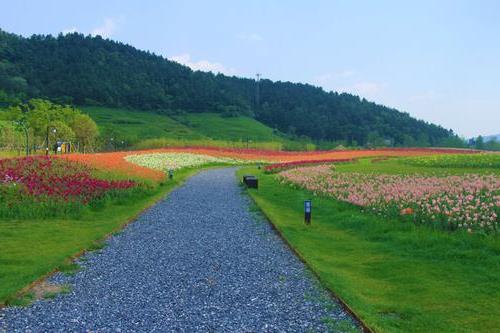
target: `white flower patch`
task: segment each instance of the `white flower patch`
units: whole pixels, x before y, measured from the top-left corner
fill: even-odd
[[[188,167],[194,167],[214,163],[230,164],[232,165],[244,163],[246,161],[231,158],[221,157],[216,157],[207,155],[187,153],[152,153],[150,154],[131,155],[124,157],[127,161],[141,166],[162,171],[175,170]]]

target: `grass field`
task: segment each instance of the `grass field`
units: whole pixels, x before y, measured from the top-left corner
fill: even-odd
[[[82,111],[90,115],[98,125],[102,134],[114,136],[120,140],[125,140],[131,143],[135,143],[141,140],[161,137],[172,138],[195,139],[202,139],[207,137],[196,132],[175,120],[169,117],[149,112],[144,112],[133,110],[98,107],[81,107]]]
[[[434,156],[403,158],[391,158],[379,161],[371,158],[362,158],[353,163],[338,164],[335,169],[339,172],[355,172],[366,173],[389,174],[413,174],[458,175],[470,173],[487,174],[500,174],[500,167],[492,167],[486,164],[482,167],[473,167],[468,164],[461,166],[457,164],[451,165],[447,167],[442,167],[437,165],[431,164],[427,166],[417,164],[408,161],[419,160],[431,160],[442,159],[446,161],[450,158],[446,155],[434,155]],[[479,157],[488,156],[491,154],[473,154],[471,155],[462,155],[463,160],[474,160]]]
[[[314,196],[311,192],[281,184],[273,174],[265,174],[260,170],[248,168],[239,171],[237,175],[252,174],[259,176],[259,190],[248,190],[253,199],[289,243],[318,275],[324,284],[350,306],[367,325],[376,331],[387,332],[491,332],[500,330],[500,294],[498,287],[500,280],[500,238],[457,232],[451,233],[415,225],[399,218],[386,218],[369,213],[357,206],[321,196]],[[362,160],[357,163],[338,165],[336,170],[344,172],[407,173],[449,173],[458,174],[472,171],[466,168],[443,169],[439,167],[429,168],[406,165],[395,159],[373,163],[368,160]],[[303,200],[313,199],[313,223],[307,228],[303,222]]]
[[[202,145],[233,146],[238,142],[240,147],[277,148],[284,146],[290,149],[306,149],[308,143],[311,149],[312,144],[305,141],[294,141],[281,134],[276,133],[273,129],[251,118],[242,116],[232,117],[224,117],[215,113],[203,113],[168,116],[143,111],[123,109],[98,107],[80,107],[84,112],[88,114],[96,121],[103,137],[108,138],[113,137],[116,141],[119,149],[122,140],[126,146],[138,144],[140,148],[157,148],[163,145]],[[161,139],[156,141],[151,139]]]
[[[71,264],[71,258],[85,250],[95,248],[108,235],[119,230],[143,210],[162,197],[198,170],[192,169],[185,169],[177,172],[174,179],[158,187],[146,197],[137,197],[94,210],[77,219],[13,220],[12,219],[0,221],[0,243],[2,247],[0,254],[0,305],[15,302],[19,291],[34,281],[57,269],[63,270]]]
[[[242,141],[251,140],[253,141],[282,142],[286,140],[282,137],[274,133],[273,129],[251,118],[239,116],[237,117],[223,117],[214,113],[201,113],[199,114],[186,114],[175,118],[180,121],[197,132],[208,137],[219,140],[238,141]]]

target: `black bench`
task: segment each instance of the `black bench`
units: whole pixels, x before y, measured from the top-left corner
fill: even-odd
[[[243,183],[249,188],[258,188],[258,180],[255,176],[251,175],[247,175],[243,176]]]

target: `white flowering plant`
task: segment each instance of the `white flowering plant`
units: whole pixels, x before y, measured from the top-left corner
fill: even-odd
[[[165,171],[172,170],[176,170],[188,167],[193,167],[211,164],[227,164],[232,165],[243,164],[247,161],[224,157],[218,157],[200,154],[184,153],[179,153],[173,152],[171,153],[157,153],[145,154],[131,155],[124,157],[127,161],[141,166],[157,170]]]

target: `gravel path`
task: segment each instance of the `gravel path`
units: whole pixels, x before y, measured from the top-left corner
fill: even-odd
[[[234,175],[234,168],[205,171],[193,177],[162,201],[144,213],[121,233],[109,239],[105,248],[88,254],[79,261],[83,269],[71,276],[57,274],[49,281],[70,285],[72,290],[51,300],[41,300],[26,308],[8,308],[0,311],[0,332],[37,332],[58,331],[127,332],[321,332],[355,327],[352,320],[327,294],[305,267],[284,244],[264,219],[249,211],[249,199],[241,192]]]

